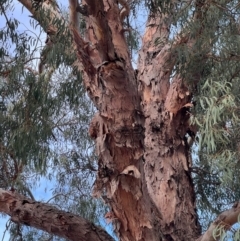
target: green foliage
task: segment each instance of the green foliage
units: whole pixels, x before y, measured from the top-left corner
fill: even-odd
[[[131,56],[134,52],[135,51],[139,49],[138,33],[136,31],[133,30],[129,31],[129,32],[125,34],[127,43],[129,47],[131,54]]]

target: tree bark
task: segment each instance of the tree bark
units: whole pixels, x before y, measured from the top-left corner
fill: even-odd
[[[184,139],[189,127],[189,116],[187,110],[186,105],[191,102],[191,97],[188,90],[184,85],[182,79],[177,76],[173,77],[172,83],[170,85],[170,77],[174,64],[174,56],[171,49],[173,45],[168,44],[167,41],[169,35],[170,23],[168,16],[155,16],[149,19],[143,41],[143,46],[140,52],[139,64],[138,68],[139,72],[138,78],[142,93],[142,105],[145,118],[144,161],[144,172],[148,192],[152,201],[158,212],[159,221],[157,225],[160,229],[162,233],[162,240],[193,240],[200,235],[200,231],[195,206],[195,202],[194,189],[190,171],[191,165],[189,151],[189,147]],[[153,40],[159,38],[165,44],[161,45],[156,45]],[[178,43],[186,43],[187,38],[178,39]]]
[[[171,94],[170,76],[175,61],[171,59],[169,43],[164,46],[156,46],[152,40],[158,37],[167,40],[169,33],[169,25],[164,24],[168,19],[162,19],[157,16],[149,18],[148,26],[143,41],[143,47],[140,53],[139,69],[139,75],[134,74],[123,31],[123,26],[120,20],[118,6],[114,0],[98,2],[87,0],[84,2],[88,7],[89,14],[86,18],[87,28],[85,39],[93,44],[89,53],[91,64],[91,73],[82,68],[85,74],[84,79],[88,92],[98,108],[98,112],[90,125],[90,134],[96,141],[99,169],[94,189],[94,196],[106,195],[105,199],[111,207],[115,217],[116,231],[122,241],[145,240],[193,240],[201,234],[197,219],[193,186],[189,166],[189,148],[184,141],[184,137],[189,126],[189,116],[184,105],[191,101],[187,89],[180,88]],[[81,38],[77,31],[73,31],[75,41],[79,53],[78,58],[81,63]],[[178,78],[175,82],[177,87],[182,85],[182,80]],[[175,106],[166,108],[167,101]],[[179,92],[183,93],[183,97],[179,98]],[[178,42],[186,41],[184,38]]]
[[[49,233],[74,241],[85,241],[112,241],[114,240],[107,232],[84,219],[76,215],[66,212],[60,210],[50,205],[34,201],[11,191],[6,191],[0,188],[0,212],[4,213],[11,216],[11,221],[40,229]]]
[[[170,46],[167,42],[169,31],[169,24],[165,23],[167,18],[162,19],[157,15],[149,19],[143,42],[138,69],[140,73],[137,75],[132,66],[124,34],[124,29],[119,7],[115,0],[86,0],[81,3],[86,7],[86,33],[84,37],[80,35],[79,31],[75,28],[76,24],[71,24],[72,32],[78,58],[76,65],[83,75],[86,89],[88,93],[98,110],[91,123],[89,130],[91,137],[95,139],[97,152],[99,157],[98,164],[99,168],[93,192],[96,197],[102,196],[111,207],[114,218],[115,230],[122,241],[156,240],[194,240],[200,233],[196,212],[193,185],[189,169],[189,150],[183,141],[186,131],[189,127],[188,122],[189,117],[183,106],[190,101],[190,96],[186,94],[186,90],[178,89],[173,93],[168,93],[170,89],[170,74],[174,63],[169,52]],[[165,41],[165,46],[156,46],[152,40],[159,37]],[[75,8],[76,1],[70,0],[72,12]],[[75,14],[70,14],[72,23],[77,20]],[[178,95],[182,90],[184,97],[179,100]],[[45,6],[49,2],[45,2],[44,8],[49,10],[52,6]],[[180,86],[181,80],[176,80],[176,86]],[[167,103],[174,104],[173,108]],[[24,3],[29,0],[20,0]],[[173,100],[177,99],[177,105]],[[53,24],[49,20],[49,25]]]

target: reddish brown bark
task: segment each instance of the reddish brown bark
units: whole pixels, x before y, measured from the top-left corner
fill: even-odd
[[[195,208],[195,200],[192,180],[189,168],[189,164],[188,146],[184,141],[184,137],[189,127],[188,122],[189,117],[187,110],[184,106],[191,101],[187,88],[183,88],[182,80],[178,78],[174,79],[170,86],[170,76],[174,64],[174,60],[168,44],[161,46],[156,46],[153,40],[157,38],[167,39],[169,34],[169,26],[160,24],[168,21],[167,17],[164,19],[157,17],[149,20],[149,26],[146,30],[143,40],[143,46],[140,53],[139,68],[139,80],[142,90],[142,104],[145,117],[145,138],[144,145],[145,149],[144,156],[145,163],[144,168],[147,187],[150,197],[157,209],[160,222],[156,225],[159,225],[164,240],[193,240],[198,236],[200,231]]]
[[[100,112],[94,118],[90,127],[90,134],[96,141],[97,151],[99,158],[99,170],[94,190],[94,195],[99,196],[105,192],[116,221],[116,230],[121,240],[187,240],[192,240],[199,235],[199,229],[195,207],[193,185],[189,171],[188,162],[188,148],[183,141],[184,136],[188,127],[188,116],[183,106],[191,100],[188,94],[173,106],[178,108],[171,112],[165,108],[164,104],[168,94],[170,74],[174,63],[171,59],[169,45],[156,47],[152,40],[158,37],[167,39],[169,32],[169,26],[162,26],[163,20],[158,18],[151,19],[143,41],[143,48],[140,54],[139,74],[137,78],[134,74],[122,29],[122,24],[116,16],[119,16],[119,9],[114,1],[103,1],[104,4],[97,4],[93,1],[86,1],[91,13],[86,19],[87,23],[87,40],[93,44],[90,54],[91,62],[95,69],[94,76],[88,74],[84,77],[86,85]],[[129,166],[135,167],[141,174],[140,178],[120,173]],[[138,84],[141,84],[142,102],[138,91]],[[78,44],[80,36],[74,31],[75,40]],[[179,96],[170,96],[169,102],[173,99]]]

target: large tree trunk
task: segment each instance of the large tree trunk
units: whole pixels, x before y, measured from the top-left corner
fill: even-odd
[[[194,240],[201,234],[196,213],[194,192],[190,169],[189,147],[184,138],[189,128],[189,116],[186,108],[191,100],[190,94],[179,76],[170,81],[171,72],[174,65],[174,57],[171,53],[170,46],[167,42],[169,33],[169,26],[167,17],[161,18],[157,15],[149,18],[139,59],[138,72],[133,69],[124,34],[123,24],[120,15],[119,7],[115,0],[85,0],[82,5],[85,5],[86,35],[82,37],[77,29],[75,8],[78,2],[71,0],[72,12],[72,32],[78,57],[77,65],[83,76],[86,89],[98,110],[90,126],[90,136],[96,140],[96,147],[99,158],[98,163],[99,169],[93,193],[96,197],[102,196],[111,208],[111,216],[121,241],[157,241],[161,240],[176,241]],[[158,38],[162,39],[164,44],[156,46],[153,41]],[[187,43],[187,38],[184,36],[175,43]],[[30,4],[29,0],[20,0],[24,3]]]
[[[185,134],[189,127],[189,118],[186,109],[182,107],[191,100],[187,89],[182,88],[181,79],[176,78],[173,82],[176,88],[170,88],[170,75],[174,64],[168,44],[164,46],[154,46],[154,40],[158,37],[167,39],[169,32],[169,26],[162,25],[166,19],[161,19],[157,16],[149,19],[148,26],[143,41],[143,46],[140,53],[139,72],[136,76],[132,67],[123,32],[122,24],[117,16],[119,11],[117,4],[113,1],[98,2],[86,0],[91,15],[86,18],[87,26],[88,40],[93,43],[95,47],[90,54],[91,61],[94,71],[86,74],[85,81],[87,88],[99,111],[93,120],[90,129],[90,134],[96,140],[97,150],[99,158],[99,170],[94,191],[95,196],[106,194],[106,200],[111,207],[115,221],[116,231],[122,241],[147,240],[194,240],[200,233],[195,206],[195,201],[192,178],[189,169],[189,148],[184,141]],[[74,31],[75,40],[80,53],[80,36]],[[179,93],[183,94],[183,98],[179,98]],[[96,59],[96,49],[98,54]]]
[[[192,101],[188,90],[184,85],[180,77],[174,76],[170,87],[170,76],[174,63],[174,59],[170,49],[170,45],[159,46],[154,43],[154,39],[160,38],[164,40],[168,38],[170,26],[164,23],[169,22],[167,18],[163,19],[156,16],[150,19],[143,40],[143,46],[140,53],[138,82],[140,83],[142,94],[142,106],[145,119],[144,160],[144,179],[141,180],[146,182],[148,194],[154,208],[157,212],[152,213],[153,224],[161,231],[162,239],[157,238],[154,240],[193,240],[199,235],[200,231],[195,206],[195,198],[193,184],[190,171],[191,164],[188,144],[185,140],[185,136],[190,127],[189,124],[189,117],[187,105]],[[157,216],[159,220],[154,220]],[[142,240],[146,240],[143,236]]]

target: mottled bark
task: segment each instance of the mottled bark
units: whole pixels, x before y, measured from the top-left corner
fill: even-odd
[[[20,223],[25,225],[34,227],[47,232],[69,240],[94,241],[113,241],[113,238],[103,230],[84,219],[76,215],[62,211],[48,204],[35,201],[14,192],[4,190],[0,188],[0,212],[1,212],[10,216],[12,221],[16,223]],[[210,226],[206,232],[195,241],[213,241],[220,238],[219,235],[213,236],[214,229],[219,228],[217,229],[229,230],[232,225],[238,222],[238,217],[240,214],[240,203],[236,202],[232,208],[220,214],[214,222]],[[114,219],[114,215],[112,213],[108,213],[109,219]],[[145,240],[152,240],[149,236],[145,236]]]
[[[132,66],[124,34],[124,29],[120,14],[120,9],[115,0],[86,0],[82,2],[85,7],[86,32],[85,36],[81,36],[78,30],[72,27],[72,32],[78,58],[76,65],[83,75],[86,89],[98,110],[90,125],[90,136],[96,140],[96,147],[99,158],[98,163],[99,169],[93,192],[96,197],[102,196],[111,207],[116,231],[122,241],[147,240],[185,240],[186,236],[190,241],[199,234],[195,209],[193,186],[189,170],[188,157],[189,159],[188,147],[184,145],[183,138],[188,127],[188,116],[183,106],[189,101],[189,97],[185,92],[181,102],[177,102],[177,109],[173,111],[166,109],[165,104],[179,97],[175,93],[166,100],[170,85],[169,79],[174,62],[170,54],[170,44],[155,47],[153,40],[160,36],[166,44],[169,33],[169,25],[157,17],[150,19],[143,41],[143,47],[140,53],[139,74],[137,75]],[[76,1],[70,0],[71,9],[75,9]],[[76,19],[75,14],[71,14],[72,22]],[[185,41],[184,37],[181,41]]]
[[[166,16],[161,18],[156,17],[149,20],[143,40],[143,46],[140,53],[139,66],[139,80],[142,92],[142,100],[143,112],[145,116],[145,136],[144,145],[145,149],[144,156],[145,163],[144,166],[145,176],[148,192],[157,210],[160,222],[156,224],[161,229],[163,240],[194,240],[200,233],[195,206],[195,201],[193,185],[190,170],[190,162],[189,147],[184,140],[186,133],[189,128],[189,116],[185,105],[192,101],[188,90],[184,85],[182,79],[175,76],[171,84],[170,77],[174,63],[174,57],[168,44],[155,46],[154,39],[160,38],[164,40],[168,39],[170,25],[168,25],[169,20]],[[184,37],[180,42],[186,41]]]
[[[90,222],[76,215],[66,212],[60,210],[50,205],[34,201],[13,192],[0,189],[0,212],[4,213],[11,216],[11,221],[40,229],[49,233],[74,241],[104,241],[113,241],[114,239],[102,229],[94,225]]]
[[[184,106],[191,100],[188,91],[184,89],[180,89],[168,95],[170,84],[170,74],[175,61],[171,58],[170,45],[156,47],[153,41],[158,37],[168,40],[169,26],[162,23],[167,22],[157,17],[150,20],[143,42],[143,47],[140,53],[139,72],[138,77],[134,73],[123,32],[123,27],[119,17],[119,8],[114,1],[101,1],[97,4],[93,1],[86,1],[90,15],[86,17],[87,27],[87,34],[84,38],[92,44],[89,48],[89,54],[94,71],[94,75],[87,74],[84,79],[89,93],[96,105],[99,111],[93,120],[90,127],[90,135],[96,140],[97,152],[99,159],[99,170],[94,189],[94,196],[106,195],[105,199],[110,206],[115,217],[116,230],[121,240],[187,240],[194,240],[200,233],[195,206],[194,190],[189,168],[189,148],[184,141],[184,137],[189,126],[188,121],[189,117]],[[165,108],[166,99],[177,108],[172,111]],[[80,36],[74,31],[75,43],[79,43]],[[136,171],[140,173],[139,177],[135,176]],[[186,41],[184,37],[179,42]],[[174,99],[180,100],[175,104]],[[176,80],[177,86],[181,85]],[[183,97],[179,97],[180,91]],[[130,170],[126,173],[126,167]]]

